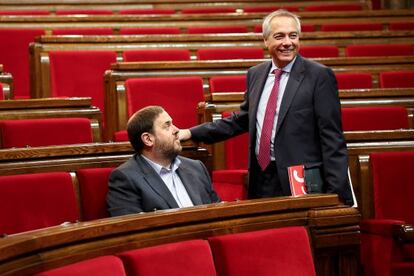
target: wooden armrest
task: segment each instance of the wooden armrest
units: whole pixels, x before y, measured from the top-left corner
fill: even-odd
[[[402,243],[414,243],[414,226],[410,224],[403,224],[401,225],[394,225],[393,230],[393,234],[395,239]]]

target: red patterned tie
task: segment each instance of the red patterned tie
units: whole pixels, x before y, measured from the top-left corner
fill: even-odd
[[[270,149],[272,132],[277,106],[277,102],[280,79],[283,71],[279,69],[274,70],[275,75],[275,79],[273,87],[267,103],[260,139],[260,146],[259,150],[258,159],[259,164],[263,171],[264,171],[270,162]]]

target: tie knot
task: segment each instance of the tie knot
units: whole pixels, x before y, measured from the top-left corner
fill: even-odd
[[[274,69],[274,71],[273,71],[275,75],[276,80],[277,79],[281,79],[280,78],[283,72],[283,70],[279,69]]]

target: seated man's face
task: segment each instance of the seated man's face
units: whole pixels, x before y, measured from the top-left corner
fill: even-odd
[[[154,136],[155,134],[154,150],[159,152],[163,154],[169,158],[174,158],[181,152],[182,148],[181,144],[178,137],[178,133],[179,129],[172,123],[172,119],[167,112],[164,112],[159,115],[154,122]]]

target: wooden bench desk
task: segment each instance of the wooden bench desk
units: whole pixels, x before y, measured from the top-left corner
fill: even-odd
[[[196,239],[206,239],[212,236],[291,226],[303,226],[308,229],[313,251],[313,256],[317,275],[338,275],[349,276],[358,274],[360,236],[359,231],[359,212],[354,208],[341,205],[336,195],[314,195],[296,198],[287,197],[220,203],[173,210],[164,210],[140,214],[123,216],[86,222],[73,223],[9,236],[0,238],[0,275],[27,275],[87,259],[99,256],[116,254],[124,251],[167,243]]]

